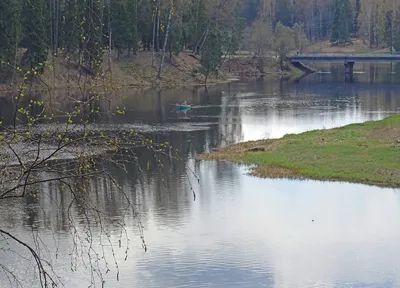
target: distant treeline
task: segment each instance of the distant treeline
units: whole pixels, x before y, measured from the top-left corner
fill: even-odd
[[[259,54],[272,49],[282,56],[290,49],[302,49],[308,42],[329,39],[333,42],[340,43],[347,42],[353,37],[357,37],[369,43],[370,47],[393,47],[400,50],[400,13],[392,0],[234,0],[34,0],[1,0],[0,5],[0,54],[2,78],[7,76],[7,69],[18,66],[31,67],[42,66],[50,55],[67,55],[67,59],[93,71],[102,63],[104,53],[111,48],[120,54],[133,55],[140,49],[177,53],[187,48],[200,55],[208,46],[207,57],[218,59],[212,52],[217,49],[217,56],[243,49],[250,50]]]

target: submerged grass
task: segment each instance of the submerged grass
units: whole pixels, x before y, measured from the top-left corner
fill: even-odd
[[[220,149],[213,153],[200,155],[199,159],[227,160],[256,165],[251,174],[256,176],[268,178],[305,178],[325,180],[333,180],[362,183],[381,186],[400,187],[400,114],[391,116],[380,121],[368,122],[360,124],[354,124],[335,129],[311,131],[296,135],[287,135],[280,139],[272,140],[264,140],[242,143]]]

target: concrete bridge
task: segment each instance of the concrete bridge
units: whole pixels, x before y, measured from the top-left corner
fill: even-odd
[[[338,63],[344,63],[345,67],[345,72],[351,79],[353,76],[353,71],[354,63],[358,62],[363,63],[389,63],[393,62],[395,63],[400,62],[400,54],[380,53],[303,53],[299,54],[292,54],[288,56],[288,60],[296,67],[302,70],[307,73],[310,73],[309,68],[303,65],[302,63],[313,62]]]

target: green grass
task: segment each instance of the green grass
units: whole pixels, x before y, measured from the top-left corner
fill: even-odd
[[[394,115],[380,121],[349,125],[344,127],[333,129],[312,131],[296,135],[287,135],[280,139],[243,143],[222,149],[213,154],[206,154],[200,158],[209,159],[232,160],[250,164],[258,164],[252,174],[263,177],[300,177],[327,180],[336,180],[372,184],[381,186],[400,187],[400,115]],[[248,152],[248,149],[254,147],[263,147],[265,152]]]

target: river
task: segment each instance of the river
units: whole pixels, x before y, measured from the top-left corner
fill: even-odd
[[[258,179],[247,175],[247,168],[226,162],[196,161],[195,156],[229,144],[264,138],[277,138],[289,133],[299,133],[314,129],[326,129],[369,120],[377,120],[400,111],[400,81],[387,65],[373,65],[355,66],[355,83],[344,83],[343,66],[321,66],[321,72],[307,77],[295,83],[266,80],[244,80],[218,86],[159,91],[124,91],[129,100],[127,114],[102,121],[98,125],[130,125],[141,130],[157,141],[167,141],[180,151],[184,161],[166,161],[162,170],[151,167],[140,175],[132,164],[127,174],[115,169],[111,173],[135,206],[129,214],[124,210],[126,202],[119,192],[94,178],[91,199],[97,206],[105,209],[108,218],[124,220],[129,243],[124,240],[119,244],[120,230],[113,226],[108,227],[110,242],[100,242],[96,237],[92,246],[103,252],[110,265],[110,272],[104,275],[104,287],[308,287],[399,287],[400,280],[400,190],[336,182]],[[43,196],[38,199],[27,199],[0,204],[0,226],[29,242],[33,237],[50,248],[42,255],[51,257],[54,268],[66,287],[87,287],[91,281],[90,269],[79,263],[77,272],[71,272],[71,254],[74,244],[63,193],[51,185],[42,185]],[[10,244],[16,251],[0,250],[0,264],[7,264],[27,287],[37,287],[33,264],[28,267],[18,254],[21,249]],[[195,106],[190,111],[177,113],[169,104],[186,100]],[[84,213],[73,208],[71,214],[78,230],[82,229]],[[6,276],[0,272],[0,287],[10,287]],[[150,156],[144,151],[138,155],[141,163],[145,163]],[[4,104],[0,110],[0,116],[6,117],[8,108]],[[145,239],[147,253],[143,250],[141,236]],[[99,227],[93,227],[94,235],[100,235]],[[118,277],[113,258],[113,253],[118,264]],[[7,247],[5,240],[0,239],[0,247]],[[197,194],[195,201],[191,189]],[[126,246],[129,250],[126,259]]]

